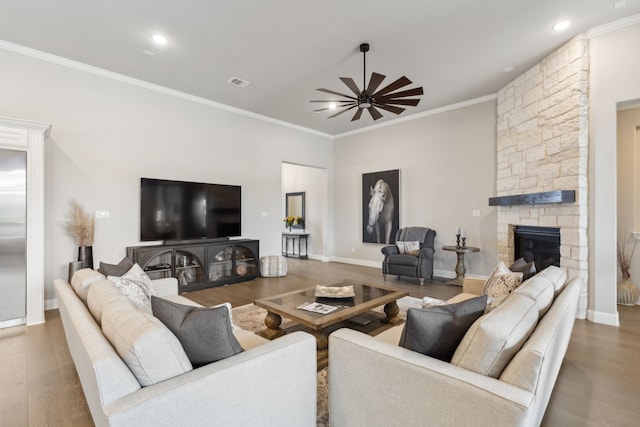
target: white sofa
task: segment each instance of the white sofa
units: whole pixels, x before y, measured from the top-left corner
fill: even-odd
[[[550,267],[521,285],[498,306],[478,319],[467,332],[449,363],[398,346],[403,324],[374,337],[347,329],[338,330],[329,336],[329,411],[331,427],[414,426],[539,426],[543,417],[568,345],[575,318],[581,286],[581,279],[567,280],[566,271],[556,267]],[[512,338],[525,321],[517,319],[526,311],[536,315],[533,331],[525,331],[519,342]],[[498,347],[510,348],[516,353],[507,360],[505,368],[495,372],[496,361],[500,358]],[[467,286],[454,302],[480,293],[476,282]],[[497,345],[492,334],[503,335],[505,341]]]
[[[95,320],[96,306],[95,297],[91,310],[66,280],[57,279],[54,283],[66,338],[94,421],[97,426],[134,426],[138,427],[179,426],[316,426],[316,345],[314,336],[300,331],[272,341],[265,340],[250,332],[234,326],[234,334],[245,351],[222,360],[186,372],[168,379],[143,387],[103,333],[100,322]],[[158,295],[177,302],[198,305],[177,295],[177,281],[173,279],[162,279],[154,282]],[[159,365],[163,363],[167,355],[157,354]]]

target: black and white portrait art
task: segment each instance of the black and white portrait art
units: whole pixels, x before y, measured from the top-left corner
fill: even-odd
[[[363,242],[368,243],[375,243],[386,244],[395,243],[395,235],[399,227],[399,169],[386,171],[369,173],[362,174],[362,199],[363,231],[362,229]]]

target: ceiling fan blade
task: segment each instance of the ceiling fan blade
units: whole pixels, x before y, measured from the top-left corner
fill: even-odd
[[[366,89],[367,94],[371,94],[375,92],[379,86],[386,77],[386,76],[373,72],[370,80],[368,85]]]
[[[405,105],[415,106],[419,103],[420,99],[385,99],[383,96],[380,101],[376,100],[376,102],[379,102],[384,104]]]
[[[308,102],[315,103],[352,103],[356,101],[354,100],[311,100]]]
[[[352,78],[340,77],[340,80],[355,94],[359,97],[362,94],[356,84]]]
[[[367,108],[367,109],[369,112],[374,121],[384,116],[374,107],[372,106]]]
[[[398,107],[390,105],[385,104],[381,104],[375,103],[374,105],[379,108],[393,113],[395,114],[399,114],[404,111],[405,111],[405,108]]]
[[[348,107],[350,108],[345,108],[335,114],[332,115],[327,118],[333,118],[350,110],[356,107],[357,105],[353,104],[355,105]]]
[[[349,95],[344,94],[334,91],[320,88],[315,90],[331,94],[345,97],[353,100],[357,100],[357,98]]]
[[[363,110],[362,108],[358,108],[356,112],[352,118],[351,121],[359,120],[362,114]]]
[[[408,85],[413,82],[406,77],[407,76],[403,76],[389,85],[377,92],[372,95],[374,98],[377,97],[382,96],[386,94],[394,91]]]
[[[381,97],[377,97],[376,99],[389,99],[405,97],[422,95],[424,94],[422,86],[418,88],[416,88],[398,92],[392,93],[386,95]]]

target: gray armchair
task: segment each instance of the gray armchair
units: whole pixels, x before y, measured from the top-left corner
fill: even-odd
[[[424,227],[406,227],[398,230],[396,234],[396,242],[420,242],[420,248],[418,254],[401,253],[396,245],[382,247],[381,251],[384,255],[382,266],[383,277],[386,281],[387,274],[410,277],[418,277],[420,285],[424,285],[424,278],[433,279],[434,242],[436,234],[435,230]]]

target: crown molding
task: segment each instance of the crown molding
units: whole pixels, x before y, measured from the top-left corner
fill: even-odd
[[[602,25],[597,27],[592,28],[585,33],[588,39],[595,38],[606,34],[624,29],[634,25],[640,24],[640,14],[636,14],[614,21]]]
[[[0,49],[20,54],[51,63],[116,81],[196,103],[241,115],[247,117],[278,125],[299,131],[330,139],[334,138],[332,135],[294,124],[255,113],[176,90],[117,73],[69,59],[2,40],[0,40]]]

